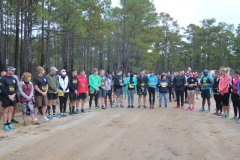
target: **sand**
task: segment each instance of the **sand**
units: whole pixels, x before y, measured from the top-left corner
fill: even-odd
[[[240,125],[230,120],[222,119],[209,113],[201,113],[197,111],[188,111],[180,109],[174,109],[175,103],[171,102],[168,108],[142,109],[126,109],[114,108],[99,112],[95,111],[79,115],[69,116],[43,123],[39,126],[35,126],[29,125],[25,127],[20,124],[17,125],[15,130],[7,132],[0,130],[0,160],[81,160],[216,160],[236,160],[240,159]],[[22,121],[19,113],[17,119]],[[196,102],[200,106],[201,100]],[[158,100],[156,106],[158,105]]]

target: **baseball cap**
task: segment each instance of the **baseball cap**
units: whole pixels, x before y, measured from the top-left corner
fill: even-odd
[[[203,72],[205,73],[208,73],[208,70],[206,69],[205,68]]]
[[[55,67],[51,67],[50,70],[58,71],[59,70]]]
[[[9,70],[14,71],[17,69],[12,66],[7,66],[6,70],[9,71]]]

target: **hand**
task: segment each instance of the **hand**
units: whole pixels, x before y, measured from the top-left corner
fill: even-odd
[[[66,90],[63,90],[64,93],[66,93]]]
[[[98,91],[99,89],[100,88],[96,87],[95,90]]]
[[[44,96],[46,96],[47,93],[45,92],[40,93]]]
[[[9,99],[12,101],[16,100],[15,99],[15,94],[11,95],[10,94]]]
[[[75,92],[76,96],[78,93],[76,89]]]
[[[28,102],[32,100],[32,98],[30,98],[26,100],[28,101]]]

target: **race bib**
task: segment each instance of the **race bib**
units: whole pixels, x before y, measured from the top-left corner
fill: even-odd
[[[61,97],[65,96],[64,95],[64,92],[58,92],[58,96]]]
[[[9,89],[10,92],[14,92],[15,91],[15,87],[14,86],[10,86]]]
[[[153,86],[154,84],[155,83],[150,83],[150,86]]]
[[[129,88],[132,89],[134,88],[134,85],[133,84],[129,84]]]
[[[167,87],[167,83],[161,83],[161,87],[166,88]]]
[[[73,84],[77,84],[77,80],[73,80],[72,84],[73,82]]]
[[[145,85],[145,83],[141,83],[141,86],[144,87]]]
[[[94,94],[96,92],[91,90],[90,93],[90,94]]]
[[[85,88],[85,85],[84,84],[80,85],[83,87],[81,88]]]
[[[122,80],[119,80],[119,83],[122,83]]]
[[[42,86],[41,88],[44,93],[46,90],[46,86]]]
[[[101,86],[104,86],[106,84],[103,82],[101,82]]]

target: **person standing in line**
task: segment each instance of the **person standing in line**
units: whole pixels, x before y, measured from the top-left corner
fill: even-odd
[[[105,70],[100,70],[100,75],[99,73],[100,78],[100,82],[99,93],[99,108],[106,109],[105,99],[107,95],[106,86],[108,84],[108,80],[106,76],[105,75]]]
[[[155,77],[153,70],[148,77],[148,89],[149,97],[150,109],[154,109],[155,100],[155,96],[156,88],[158,81],[156,75]]]
[[[167,80],[165,75],[162,75],[160,80],[159,81],[157,85],[159,89],[160,94],[159,101],[159,108],[163,107],[162,106],[162,98],[164,98],[165,108],[167,108],[168,104],[168,97],[169,83],[171,83]]]
[[[0,89],[1,89],[1,85],[3,84],[1,82],[1,78],[6,75],[6,71],[3,71],[1,72],[1,75],[0,75],[1,77],[0,77]],[[1,90],[0,90],[0,107],[2,107],[2,93],[1,93]],[[2,113],[0,112],[0,120],[3,120]],[[0,110],[1,111],[1,110]]]
[[[192,71],[189,71],[189,77],[188,77],[186,85],[188,97],[188,101],[189,107],[188,106],[187,110],[192,111],[195,109],[195,90],[197,86],[197,80],[193,75]],[[191,106],[192,104],[192,108]]]
[[[106,76],[108,81],[108,82],[105,88],[106,90],[106,95],[105,99],[106,109],[107,107],[107,96],[109,99],[110,107],[113,108],[112,99],[112,78],[111,74],[110,74]]]
[[[78,80],[78,98],[76,107],[77,107],[75,114],[80,114],[80,112],[82,113],[86,113],[86,111],[84,109],[85,101],[87,97],[88,91],[88,80],[86,75],[85,70],[81,70],[80,73],[80,74],[81,75],[77,76]],[[81,105],[81,110],[79,110],[79,106]]]
[[[203,72],[204,75],[203,76],[200,80],[201,88],[202,104],[202,108],[198,111],[203,112],[205,112],[205,104],[207,99],[208,105],[208,110],[206,110],[206,113],[209,113],[210,112],[211,102],[210,100],[211,96],[211,88],[213,84],[213,77],[209,75],[208,71],[206,68]]]
[[[78,85],[77,70],[75,69],[73,69],[70,76],[69,77],[69,94],[70,102],[69,111],[69,115],[73,115],[75,112],[75,110],[74,112],[78,96]]]
[[[61,74],[58,79],[59,81],[59,89],[58,94],[60,101],[60,107],[61,117],[66,117],[67,99],[68,101],[69,93],[69,88],[70,84],[69,77],[68,77],[65,69],[62,69],[61,72]]]
[[[129,77],[126,78],[125,85],[127,86],[128,98],[128,107],[126,108],[134,108],[134,99],[135,89],[137,84],[137,80],[134,76],[132,72],[131,72]]]
[[[16,106],[16,97],[18,89],[18,87],[17,80],[12,76],[14,73],[16,69],[14,67],[10,66],[9,65],[6,69],[6,75],[1,78],[1,86],[2,100],[3,114],[4,128],[2,128],[6,131],[9,131],[15,129],[15,128],[11,123],[13,111]]]
[[[173,92],[172,94],[173,81],[173,77],[169,71],[167,74],[167,79],[169,83],[168,89],[169,97],[169,102],[172,102],[172,96]]]
[[[139,97],[138,98],[138,105],[139,103],[138,109],[140,109],[142,105],[142,98],[143,100],[143,108],[147,108],[146,105],[147,88],[148,86],[148,78],[145,74],[145,70],[143,70],[145,69],[141,70],[140,74],[137,78],[137,93]]]
[[[178,74],[173,80],[174,89],[176,93],[177,102],[177,106],[174,108],[180,108],[181,106],[181,109],[184,109],[184,91],[186,80],[184,76],[183,77],[183,72],[181,71],[179,71]],[[180,105],[180,101],[181,99],[181,103]]]
[[[119,107],[124,108],[123,103],[123,88],[125,84],[124,85],[124,81],[122,75],[122,70],[119,70],[117,73],[117,75],[115,75],[113,81],[115,82],[113,82],[116,93],[117,98],[116,107]]]
[[[222,71],[222,75],[219,82],[219,92],[221,96],[221,100],[223,105],[223,109],[224,115],[223,113],[222,118],[229,118],[230,106],[229,106],[230,90],[230,86],[232,86],[232,78],[229,74],[230,68],[224,68]]]
[[[16,120],[15,119],[15,111],[18,106],[19,102],[19,90],[15,91],[17,92],[16,99],[16,108],[15,106],[13,111],[11,123],[20,123]],[[14,79],[15,78],[17,81],[18,86],[19,84],[19,79],[17,75],[15,74],[12,75]]]
[[[100,111],[100,108],[98,106],[99,93],[99,89],[101,85],[100,75],[99,77],[98,73],[98,69],[96,68],[94,68],[92,73],[89,77],[89,87],[90,85],[89,92],[90,99],[89,102],[89,112],[93,111],[92,110],[92,102],[94,97],[95,103],[95,109],[96,111]]]
[[[49,88],[47,93],[48,101],[47,111],[48,113],[48,119],[52,119],[52,115],[54,116],[56,116],[56,107],[58,96],[59,85],[59,81],[57,76],[56,73],[59,70],[55,67],[51,67],[50,70],[49,74],[46,77],[48,81],[48,84]],[[53,113],[54,114],[51,114],[51,108]]]
[[[32,123],[33,125],[37,125],[41,124],[36,120],[35,121],[34,110],[33,103],[34,93],[34,89],[33,85],[31,81],[31,77],[32,77],[31,73],[26,72],[22,74],[21,81],[19,84],[20,101],[22,108],[23,125],[26,126],[27,124],[26,115],[27,111],[27,107],[29,107],[30,111],[30,114],[32,119]]]
[[[213,87],[212,85],[214,95],[214,99],[216,104],[216,111],[217,112],[213,113],[213,115],[222,116],[222,108],[221,95],[219,93],[219,86],[220,76],[220,72],[217,70],[216,69],[214,76],[215,74],[214,80]]]
[[[232,120],[237,121],[238,121],[238,115],[240,119],[240,98],[238,92],[238,87],[237,87],[240,82],[240,80],[239,71],[235,71],[234,73],[234,77],[232,86],[232,90],[231,97],[233,105],[234,113],[234,117],[230,119]],[[238,114],[239,112],[239,116]]]
[[[43,116],[43,121],[46,122],[50,120],[46,117],[47,104],[48,102],[47,96],[48,88],[48,81],[45,75],[45,71],[43,67],[39,66],[37,68],[37,77],[36,75],[33,81],[35,92],[35,106],[34,110],[35,120],[37,120],[37,116],[38,110],[41,110],[41,112]]]

